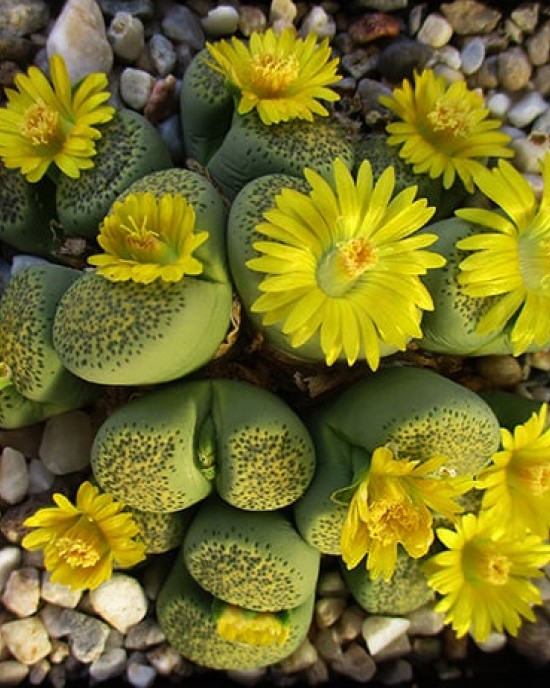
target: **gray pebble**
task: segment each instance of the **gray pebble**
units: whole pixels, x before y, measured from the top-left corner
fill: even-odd
[[[351,679],[360,683],[365,683],[371,680],[375,673],[377,668],[373,659],[362,645],[356,642],[352,642],[345,650],[340,657],[335,659],[331,664],[331,668],[335,671]]]
[[[97,0],[103,13],[109,16],[115,16],[118,12],[122,11],[130,13],[133,16],[143,19],[151,19],[154,14],[154,7],[153,0]]]
[[[485,57],[485,43],[481,38],[477,37],[466,42],[461,52],[461,67],[463,72],[467,75],[471,75],[479,70]]]
[[[176,64],[177,56],[172,42],[162,34],[156,33],[151,38],[148,44],[150,53],[155,69],[160,76],[165,76],[173,71]]]
[[[136,688],[148,688],[154,684],[157,675],[155,669],[151,666],[135,662],[131,662],[127,667],[126,674],[126,681]]]
[[[475,85],[483,89],[492,89],[497,87],[499,83],[498,71],[499,71],[499,55],[492,55],[485,58],[479,70],[475,75]]]
[[[446,45],[436,51],[434,58],[438,62],[447,66],[455,70],[459,70],[461,67],[461,55],[459,50],[455,47],[451,45]]]
[[[547,64],[550,57],[550,21],[547,21],[539,30],[525,41],[525,45],[531,64],[535,66],[539,66]]]
[[[426,18],[417,35],[417,39],[419,42],[434,48],[440,48],[449,42],[453,34],[453,29],[450,23],[440,13],[431,13]]]
[[[47,26],[50,17],[48,3],[43,0],[2,0],[1,5],[2,16],[1,25],[3,30],[16,36],[24,36],[39,31]]]
[[[536,90],[544,97],[550,96],[550,64],[546,64],[537,68],[535,74],[533,78],[533,84]]]
[[[17,504],[23,500],[27,493],[29,485],[29,475],[27,463],[24,455],[19,451],[10,447],[5,447],[0,454],[0,499],[11,505]]]
[[[536,174],[540,172],[540,168],[539,161],[546,152],[550,150],[550,136],[540,134],[536,134],[525,137],[518,138],[511,141],[510,146],[515,152],[514,164],[520,172]]]
[[[114,678],[123,674],[126,667],[127,655],[126,651],[122,648],[111,648],[106,651],[90,664],[89,672],[92,679],[99,682]]]
[[[525,623],[520,627],[517,637],[511,637],[508,644],[519,654],[528,658],[538,666],[542,666],[550,661],[550,622],[541,611],[535,609],[536,621],[533,623]]]
[[[384,685],[393,686],[412,682],[413,677],[413,669],[411,663],[404,659],[397,659],[397,660],[381,667],[378,676],[378,680]]]
[[[501,86],[510,91],[517,91],[523,88],[528,84],[532,71],[532,67],[524,50],[519,47],[514,47],[502,53],[498,56],[498,78]]]
[[[537,2],[525,2],[511,12],[510,17],[521,30],[527,33],[531,33],[536,28],[538,21],[540,4]]]
[[[205,41],[204,30],[198,17],[186,7],[181,5],[174,5],[170,7],[162,21],[162,29],[165,36],[176,41],[186,43],[195,50],[201,50],[204,46]]]
[[[432,54],[432,49],[428,46],[413,40],[404,39],[390,43],[379,55],[377,68],[381,75],[392,83],[396,83],[400,82],[404,79],[412,77],[414,70],[422,71]]]
[[[408,0],[357,0],[357,6],[377,10],[381,12],[391,12],[397,10],[406,8],[408,4]]]
[[[359,48],[347,53],[342,57],[341,62],[342,70],[346,73],[350,74],[354,79],[360,79],[370,73],[374,72],[375,68],[379,68],[379,56],[364,48]]]
[[[16,569],[17,569],[21,562],[21,551],[19,547],[9,546],[5,546],[0,549],[0,593],[3,592],[7,581],[11,573]]]
[[[522,128],[532,123],[537,117],[545,112],[549,107],[548,102],[536,91],[532,91],[518,101],[508,110],[507,117],[509,122],[514,126]]]
[[[480,2],[474,2],[471,0],[455,0],[452,2],[441,4],[441,11],[452,25],[455,32],[460,35],[472,35],[489,33],[495,29],[502,16],[498,10],[491,8]]]
[[[64,612],[70,631],[68,635],[71,652],[73,656],[81,662],[85,663],[89,663],[99,658],[104,651],[107,638],[109,634],[109,626],[98,619],[67,608]]]
[[[531,133],[542,133],[550,136],[550,109],[547,109],[544,113],[539,116],[533,123],[531,129]]]
[[[161,122],[157,125],[157,129],[168,148],[173,164],[176,166],[185,162],[185,149],[181,127],[180,119],[178,114],[174,114]]]
[[[113,48],[115,55],[124,61],[131,62],[135,61],[141,53],[144,47],[145,42],[144,35],[144,26],[140,19],[127,12],[117,12],[110,25],[107,32],[107,36]]]

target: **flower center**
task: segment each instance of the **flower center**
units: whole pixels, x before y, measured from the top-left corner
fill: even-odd
[[[29,140],[33,146],[47,146],[57,139],[60,133],[59,113],[47,105],[42,99],[38,99],[36,103],[33,103],[25,112],[19,130],[22,136]]]
[[[275,98],[285,94],[287,90],[295,81],[299,74],[299,62],[296,57],[292,55],[285,57],[281,57],[268,53],[254,56],[251,61],[250,77],[252,85],[256,94],[263,98]]]
[[[408,502],[385,499],[380,499],[369,505],[367,520],[362,518],[371,538],[378,541],[384,546],[403,539],[403,535],[414,532],[418,528],[420,520],[417,510]]]
[[[72,568],[88,568],[93,566],[100,560],[100,555],[94,545],[81,538],[76,538],[62,537],[56,540],[55,545],[60,557]]]
[[[147,216],[142,216],[140,225],[133,216],[129,216],[127,220],[127,224],[121,224],[120,227],[125,234],[125,244],[127,251],[127,255],[122,257],[142,263],[150,263],[167,264],[173,262],[177,257],[173,249],[163,240],[158,232],[147,228],[147,224],[148,220]]]
[[[472,582],[483,582],[498,586],[505,585],[508,581],[512,564],[509,558],[505,555],[498,552],[495,544],[485,541],[484,542],[465,549],[464,553],[466,561],[465,570],[466,577]]]
[[[470,107],[466,104],[455,102],[450,102],[444,97],[440,97],[436,102],[434,109],[427,114],[427,118],[431,125],[434,132],[440,132],[446,136],[450,136],[454,138],[467,138],[470,134],[473,124],[472,113]]]
[[[265,646],[274,644],[283,645],[287,640],[289,633],[289,627],[283,624],[276,614],[267,612],[253,612],[240,609],[231,605],[226,605],[217,622],[217,630],[219,635],[228,641],[244,643],[255,646]]]
[[[534,465],[536,466],[522,467],[520,470],[516,471],[516,476],[519,482],[523,484],[529,492],[535,496],[541,496],[547,492],[550,488],[550,465]]]
[[[341,297],[352,287],[362,274],[378,262],[378,257],[376,249],[365,237],[357,237],[336,244],[336,248],[326,254],[318,266],[317,277],[319,286],[328,296]]]
[[[530,237],[528,231],[520,238],[518,247],[519,253],[519,269],[525,287],[532,292],[539,295],[550,297],[550,238],[538,241]]]

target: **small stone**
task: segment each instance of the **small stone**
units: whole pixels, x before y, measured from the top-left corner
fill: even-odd
[[[165,640],[165,636],[163,630],[155,620],[151,619],[146,619],[128,629],[124,644],[127,649],[138,650],[144,650],[159,644]]]
[[[336,33],[336,24],[333,18],[327,13],[323,7],[315,5],[305,17],[300,28],[300,33],[302,37],[306,37],[309,33],[313,33],[321,39],[326,38],[332,39]]]
[[[45,467],[42,461],[38,459],[31,459],[28,465],[29,477],[29,486],[28,491],[30,495],[41,493],[47,491],[52,487],[55,480],[55,475]]]
[[[149,73],[139,69],[128,67],[121,72],[119,85],[121,98],[127,106],[137,111],[142,111],[148,102],[155,83],[154,77]]]
[[[25,36],[42,30],[47,26],[50,16],[48,3],[43,0],[2,0],[1,6],[2,16],[1,25],[3,30],[16,36]]]
[[[481,38],[477,37],[471,39],[466,42],[461,52],[461,68],[465,75],[470,75],[478,71],[481,67],[485,58],[485,44]]]
[[[225,673],[230,680],[244,686],[252,687],[256,685],[265,678],[267,671],[264,667],[239,670],[227,670]]]
[[[146,653],[147,661],[154,667],[158,674],[165,676],[176,674],[183,675],[183,669],[188,663],[172,646],[167,643],[162,644]],[[189,669],[191,673],[191,667]]]
[[[358,48],[347,53],[342,57],[341,64],[342,70],[346,73],[348,73],[356,80],[363,78],[367,74],[374,71],[377,67],[378,61],[378,53],[372,52],[367,48]]]
[[[116,56],[126,62],[133,62],[139,57],[145,45],[144,30],[143,24],[139,18],[135,17],[128,12],[118,11],[112,20],[107,32],[107,36],[112,46]]]
[[[376,665],[373,659],[362,646],[353,641],[345,650],[340,657],[335,659],[331,664],[331,668],[335,671],[351,679],[360,683],[365,683],[371,680],[376,671]]]
[[[366,618],[361,631],[370,654],[374,656],[401,635],[407,632],[411,622],[407,618],[372,615]]]
[[[506,634],[497,632],[491,632],[486,640],[480,642],[473,640],[476,644],[483,652],[490,653],[497,652],[501,650],[506,646],[507,642],[507,638]]]
[[[12,34],[0,31],[0,55],[3,60],[7,60],[17,64],[26,64],[30,61],[33,49],[32,42],[26,38],[18,37]]]
[[[383,662],[401,657],[410,653],[412,649],[412,646],[409,638],[407,634],[402,634],[396,638],[384,648],[377,653],[375,657],[378,663]]]
[[[27,665],[32,665],[48,655],[51,649],[51,644],[46,630],[41,620],[37,616],[34,616],[22,619],[19,619],[3,624],[0,631],[11,654],[20,662]]]
[[[315,604],[314,614],[314,618],[318,628],[326,628],[333,625],[340,617],[346,607],[346,600],[341,597],[324,597],[317,600]]]
[[[544,97],[550,96],[550,64],[545,64],[536,68],[535,74],[533,78],[533,85],[538,92]]]
[[[316,588],[317,595],[321,597],[331,597],[340,596],[347,597],[349,593],[346,585],[339,571],[335,570],[330,571],[325,571],[320,574]]]
[[[127,657],[126,651],[122,648],[111,648],[102,653],[99,657],[90,664],[89,671],[90,677],[95,681],[100,682],[108,680],[122,675],[126,667]]]
[[[201,20],[202,25],[207,35],[214,37],[226,36],[234,34],[238,28],[239,20],[239,13],[233,6],[227,5],[220,5],[208,11],[208,15]]]
[[[29,673],[29,667],[21,662],[14,660],[6,660],[4,661],[0,661],[0,686],[4,687],[17,686],[21,684],[27,677]]]
[[[9,504],[13,505],[22,501],[27,493],[29,485],[29,474],[26,459],[22,453],[10,447],[5,447],[0,455],[0,498]]]
[[[128,12],[133,16],[138,17],[143,20],[151,19],[154,14],[154,9],[153,0],[98,0],[101,10],[107,15],[112,17],[116,15],[116,13],[122,10]]]
[[[199,51],[204,47],[205,41],[204,31],[199,18],[188,8],[182,5],[174,4],[169,7],[162,21],[162,30],[164,35],[168,38],[178,42],[187,44],[194,50]]]
[[[321,657],[330,663],[335,659],[341,656],[342,652],[342,642],[340,637],[336,628],[324,628],[314,635],[313,641],[316,650]]]
[[[177,58],[175,50],[171,41],[161,34],[157,33],[151,37],[148,44],[150,55],[156,72],[161,76],[165,76],[174,70]]]
[[[0,594],[4,591],[7,582],[12,572],[20,566],[22,555],[19,547],[7,546],[0,549]]]
[[[532,71],[532,67],[524,50],[520,47],[515,47],[501,53],[498,57],[498,78],[501,86],[510,91],[517,91],[522,89],[528,84]]]
[[[176,97],[177,81],[173,74],[168,74],[166,77],[156,80],[151,91],[148,101],[144,108],[144,115],[148,120],[154,124],[158,124],[167,118],[176,108]]]
[[[511,107],[512,101],[508,94],[504,92],[496,92],[487,97],[486,106],[492,115],[502,120],[504,120],[509,109]]]
[[[522,30],[511,20],[507,19],[504,24],[504,34],[508,40],[514,43],[519,45],[523,43],[523,38],[524,38]]]
[[[437,636],[418,636],[412,639],[412,648],[414,653],[415,661],[422,664],[431,665],[441,656],[441,639]]]
[[[444,650],[444,654],[447,659],[452,662],[457,662],[465,660],[468,655],[468,649],[469,639],[467,635],[458,638],[455,633],[450,627],[446,626],[443,630],[442,635]]]
[[[98,72],[110,73],[113,63],[113,51],[107,39],[104,21],[100,8],[95,0],[67,0],[48,36],[46,45],[48,56],[58,53],[64,58],[71,80],[74,83],[91,73]]]
[[[348,25],[348,32],[353,42],[359,45],[364,45],[380,38],[385,38],[398,36],[400,32],[400,24],[398,20],[391,15],[380,13],[370,13],[362,16]]]
[[[71,654],[79,661],[87,664],[92,662],[99,658],[104,651],[107,638],[109,634],[109,627],[98,619],[86,615],[71,609],[64,609],[62,615],[69,630],[68,637]]]
[[[426,18],[417,35],[417,40],[422,43],[435,48],[440,48],[449,42],[453,34],[453,28],[449,22],[441,15],[437,13],[431,13]]]
[[[526,2],[512,10],[510,17],[519,28],[524,32],[529,33],[533,32],[537,25],[539,17],[539,3],[535,2]]]
[[[452,25],[454,32],[460,35],[472,35],[489,33],[494,30],[501,18],[501,12],[475,0],[455,0],[450,3],[442,3],[439,9]]]
[[[52,639],[52,650],[50,651],[49,658],[50,662],[55,665],[61,664],[71,656],[71,653],[68,642],[58,639]]]
[[[43,683],[48,675],[50,671],[51,667],[50,662],[45,658],[43,658],[33,665],[28,677],[29,683],[32,685],[39,685]]]
[[[475,80],[476,86],[486,90],[496,88],[499,84],[499,79],[498,75],[499,69],[499,55],[492,55],[485,58],[479,70],[475,74]]]
[[[88,467],[90,462],[90,452],[93,440],[93,432],[89,415],[82,410],[74,410],[53,417],[47,420],[44,429],[42,440],[39,451],[39,456],[48,470],[57,475],[63,475],[81,470]]]
[[[154,684],[157,675],[155,670],[153,667],[135,662],[132,662],[128,664],[126,671],[126,679],[130,684],[136,688],[148,688]]]
[[[353,605],[346,608],[343,613],[338,622],[337,629],[338,634],[342,641],[346,642],[348,641],[355,640],[361,633],[362,626],[366,616],[366,612],[357,606]]]
[[[398,660],[382,666],[378,675],[378,680],[384,685],[392,686],[411,683],[413,676],[413,668],[410,662],[403,659],[396,659]]]
[[[317,661],[318,657],[317,649],[313,646],[311,642],[306,638],[297,649],[290,655],[281,661],[277,663],[277,667],[284,673],[293,673],[304,670],[311,666]]]
[[[520,655],[529,659],[537,666],[543,666],[550,661],[550,622],[539,609],[535,609],[535,615],[536,619],[535,622],[526,622],[522,624],[516,637],[510,637],[508,641],[510,647]]]
[[[536,118],[549,109],[549,104],[538,92],[534,91],[528,93],[518,101],[508,110],[507,117],[509,123],[516,127],[523,128],[532,123]]]
[[[477,358],[475,361],[475,366],[478,373],[493,386],[499,388],[511,388],[523,380],[523,371],[518,359],[510,355],[490,355]]]
[[[511,148],[515,151],[514,164],[521,172],[535,174],[540,173],[540,161],[546,152],[550,150],[550,135],[539,133],[533,133],[528,136],[514,139],[509,144]]]
[[[244,5],[240,7],[239,22],[238,28],[244,37],[249,37],[254,32],[263,33],[267,25],[267,19],[261,8],[248,5]]]
[[[305,670],[306,684],[309,686],[325,685],[329,683],[330,679],[330,671],[327,662],[319,656],[315,663],[313,664]]]
[[[138,623],[144,618],[147,611],[147,598],[139,582],[134,578],[125,574],[114,573],[111,578],[89,593],[89,599],[95,613],[105,620],[122,633],[126,633],[130,627]]]
[[[392,12],[397,10],[404,9],[408,6],[408,0],[358,0],[357,2],[358,6],[386,12]]]
[[[292,26],[297,14],[297,8],[292,0],[272,0],[270,5],[269,16],[269,21],[272,25],[277,24],[281,26]]]
[[[423,606],[407,614],[410,625],[407,632],[410,635],[435,636],[441,631],[444,625],[444,615],[435,611],[432,606]]]
[[[51,575],[49,571],[44,570],[42,573],[41,592],[41,596],[44,601],[66,608],[75,608],[78,604],[82,596],[82,590],[74,590],[68,586],[51,582]]]
[[[443,77],[448,85],[458,81],[464,81],[464,76],[462,72],[457,70],[452,69],[446,65],[442,64],[436,64],[433,69],[435,75]]]
[[[543,26],[534,34],[525,40],[525,48],[529,57],[531,64],[535,66],[539,66],[547,64],[550,58],[550,21],[546,21]]]
[[[431,48],[417,41],[405,39],[390,42],[390,44],[380,53],[378,60],[378,69],[381,75],[387,79],[390,83],[399,83],[404,79],[411,78],[415,70],[420,72],[425,67],[433,52]]]
[[[45,604],[40,611],[39,615],[47,630],[49,635],[53,639],[57,639],[68,634],[71,630],[65,613],[65,609],[52,604]]]
[[[40,599],[40,577],[37,569],[30,567],[25,567],[13,570],[8,577],[4,591],[2,595],[2,602],[6,608],[19,617],[29,617],[37,612]]]
[[[461,67],[461,54],[458,49],[451,45],[446,45],[437,50],[436,57],[437,61],[454,70],[458,71]]]

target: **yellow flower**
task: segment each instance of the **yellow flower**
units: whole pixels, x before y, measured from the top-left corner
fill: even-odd
[[[382,576],[389,581],[395,569],[398,543],[404,547],[410,557],[419,558],[426,554],[434,538],[431,510],[451,519],[463,509],[453,499],[469,490],[472,485],[471,479],[464,477],[451,477],[444,470],[445,457],[435,457],[423,462],[395,458],[389,447],[378,447],[373,453],[369,467],[356,489],[351,499],[341,535],[342,558],[349,569],[355,568],[367,554],[366,567],[374,580]],[[333,496],[337,502],[339,493],[343,490]]]
[[[313,122],[313,114],[326,116],[329,112],[317,100],[336,101],[340,98],[329,86],[339,81],[340,77],[336,71],[339,59],[330,59],[330,49],[328,38],[317,44],[316,34],[310,33],[305,39],[297,38],[293,29],[287,28],[278,35],[271,29],[262,34],[252,32],[248,46],[234,37],[230,42],[223,40],[213,44],[207,43],[207,49],[216,61],[211,67],[225,76],[231,86],[240,93],[237,113],[246,114],[255,108],[264,124],[269,125],[297,118]]]
[[[447,549],[428,559],[424,566],[428,574],[428,584],[443,597],[435,606],[436,611],[446,613],[445,622],[450,624],[460,638],[469,631],[476,641],[481,642],[487,639],[492,629],[516,635],[521,624],[521,616],[534,622],[535,616],[530,606],[542,603],[539,589],[528,579],[542,575],[539,569],[550,560],[550,547],[534,534],[514,538],[501,529],[495,532],[495,522],[482,511],[478,517],[470,513],[463,516],[457,524],[455,530],[437,529],[437,536]]]
[[[511,137],[498,130],[501,125],[499,120],[488,118],[489,110],[485,109],[481,93],[470,91],[462,80],[447,86],[444,78],[436,76],[432,70],[425,70],[414,75],[414,88],[408,80],[403,81],[402,87],[394,90],[392,96],[381,96],[380,103],[395,113],[401,121],[389,123],[386,128],[390,135],[387,140],[389,145],[402,145],[400,156],[408,163],[412,164],[414,173],[428,173],[432,179],[443,176],[443,186],[447,189],[452,187],[457,174],[467,191],[473,192],[473,178],[484,169],[484,159],[491,157],[512,157],[513,153],[506,145]]]
[[[97,242],[106,253],[93,255],[87,259],[90,264],[98,267],[98,273],[113,281],[132,281],[142,283],[150,283],[158,278],[168,282],[177,282],[185,276],[202,274],[203,264],[191,254],[208,239],[208,232],[195,232],[195,211],[182,195],[165,194],[158,199],[151,193],[128,194],[124,201],[116,201],[109,215],[103,220]]]
[[[547,153],[542,164],[544,191],[539,203],[528,181],[507,161],[500,161],[497,167],[478,176],[476,183],[482,192],[498,206],[502,212],[469,207],[455,212],[459,217],[487,229],[457,242],[458,249],[475,252],[460,263],[458,280],[467,295],[473,297],[492,297],[491,305],[479,321],[477,330],[481,335],[500,330],[513,318],[510,338],[514,355],[523,354],[533,343],[544,347],[550,340],[550,153]]]
[[[258,612],[247,610],[228,604],[224,604],[217,621],[217,633],[226,640],[233,642],[245,643],[253,646],[282,645],[287,641],[290,630],[289,624],[285,624],[280,614],[268,612]]]
[[[121,513],[125,506],[119,502],[115,502],[110,494],[99,494],[99,489],[87,481],[79,486],[75,506],[63,494],[55,493],[53,499],[57,506],[39,509],[36,513],[25,520],[23,525],[37,529],[23,537],[22,546],[30,550],[44,549],[44,567],[51,572],[51,581],[68,586],[75,590],[94,589],[111,577],[114,564],[121,568],[132,567],[145,558],[145,545],[132,539],[140,532],[130,513]]]
[[[550,526],[550,428],[546,430],[547,406],[543,404],[539,413],[533,413],[530,419],[514,428],[513,434],[505,428],[501,429],[502,450],[493,455],[492,464],[481,472],[475,486],[485,491],[482,498],[482,506],[497,523],[514,535],[521,537],[525,531],[529,530],[543,538],[548,537]]]
[[[267,222],[258,224],[255,230],[269,239],[254,243],[253,247],[262,255],[247,262],[248,268],[268,274],[259,287],[263,293],[252,306],[253,311],[263,313],[265,326],[283,321],[282,332],[290,337],[291,347],[299,347],[318,334],[327,365],[332,365],[343,352],[350,366],[360,357],[365,357],[373,371],[379,366],[381,341],[400,350],[405,350],[409,338],[421,336],[420,324],[422,309],[432,310],[432,298],[419,278],[429,268],[440,267],[446,261],[438,254],[420,250],[436,241],[436,235],[424,233],[411,236],[430,219],[434,211],[424,199],[414,201],[416,187],[407,188],[391,199],[394,187],[394,169],[388,166],[374,185],[371,164],[366,160],[360,165],[356,184],[342,160],[336,159],[333,165],[334,189],[315,171],[305,168],[304,174],[312,189],[308,195],[286,188],[275,198],[276,207],[263,214]]]
[[[96,73],[88,75],[73,92],[65,64],[61,55],[53,55],[50,60],[51,84],[38,68],[31,66],[26,74],[18,74],[15,78],[16,89],[6,88],[7,106],[0,109],[0,156],[7,168],[18,168],[30,183],[39,181],[53,162],[67,177],[78,178],[82,170],[93,167],[92,158],[96,152],[94,141],[102,137],[95,125],[110,121],[114,115],[115,109],[104,104],[111,95],[106,91],[107,79],[106,74]]]

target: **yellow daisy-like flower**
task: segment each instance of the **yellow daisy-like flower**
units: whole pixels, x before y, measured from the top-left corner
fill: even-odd
[[[439,539],[447,549],[428,559],[424,566],[428,576],[428,584],[443,597],[435,606],[435,611],[446,613],[445,622],[450,624],[460,638],[469,632],[477,642],[485,642],[493,628],[500,632],[505,631],[515,636],[521,624],[521,616],[533,622],[535,617],[531,606],[541,603],[540,591],[529,579],[541,576],[540,568],[550,560],[550,546],[533,533],[515,538],[502,529],[494,530],[499,524],[482,511],[477,518],[472,512],[462,516],[454,530],[442,528],[436,531]]]
[[[548,537],[550,526],[550,428],[546,429],[547,413],[547,405],[542,405],[539,414],[535,413],[523,424],[517,425],[512,433],[505,428],[501,428],[501,438],[502,450],[493,455],[492,464],[481,472],[476,483],[476,487],[485,490],[482,499],[482,509],[486,510],[494,520],[511,533],[521,538],[527,529],[543,538]]]
[[[289,636],[290,628],[284,621],[280,613],[264,612],[257,612],[240,608],[229,604],[224,604],[218,618],[216,628],[219,635],[226,640],[233,642],[243,643],[258,647],[273,645],[284,645]]]
[[[350,366],[362,355],[374,371],[380,363],[380,341],[404,351],[410,337],[421,337],[420,324],[422,309],[433,310],[432,299],[419,277],[430,268],[440,267],[445,261],[443,257],[421,249],[432,244],[438,237],[428,233],[412,235],[432,217],[435,208],[428,207],[426,199],[415,200],[416,187],[407,188],[391,199],[394,187],[394,168],[389,166],[374,185],[371,165],[367,160],[360,165],[356,183],[341,158],[333,162],[334,189],[315,171],[305,168],[304,173],[312,191],[307,195],[292,189],[284,189],[275,199],[276,207],[263,214],[267,222],[257,225],[256,231],[269,239],[252,245],[262,255],[247,262],[248,268],[268,274],[259,287],[263,294],[251,305],[254,312],[265,313],[263,320],[265,326],[282,321],[282,331],[289,336],[292,347],[299,347],[318,334],[327,365],[332,365],[343,352]]]
[[[408,80],[404,80],[401,88],[396,88],[391,96],[381,96],[380,103],[395,113],[401,121],[389,123],[386,128],[390,135],[387,140],[388,145],[402,146],[399,154],[406,162],[411,164],[415,173],[428,173],[431,178],[443,177],[443,188],[450,188],[458,175],[467,191],[474,192],[473,181],[479,172],[485,169],[484,160],[491,157],[513,157],[513,151],[507,147],[510,137],[499,129],[502,122],[488,117],[489,110],[485,108],[481,93],[469,90],[464,81],[457,81],[448,86],[443,77],[437,77],[433,71],[428,69],[414,75],[414,88]]]
[[[338,101],[339,95],[328,86],[339,81],[341,77],[337,74],[338,58],[329,60],[331,52],[328,39],[324,39],[318,45],[316,34],[310,33],[305,39],[297,38],[293,29],[287,28],[278,35],[270,28],[263,34],[252,32],[248,45],[234,37],[230,42],[223,40],[213,44],[207,43],[207,49],[216,62],[211,66],[226,77],[231,87],[239,91],[238,114],[246,114],[255,108],[264,124],[269,125],[297,118],[313,122],[313,114],[327,116],[329,111],[317,100]]]
[[[514,356],[523,353],[533,344],[544,347],[550,340],[550,153],[546,153],[542,165],[544,191],[539,203],[528,181],[507,161],[499,161],[498,166],[490,171],[486,170],[475,179],[480,190],[499,207],[501,212],[475,208],[468,208],[455,211],[459,217],[489,231],[482,231],[457,242],[458,249],[475,252],[460,262],[458,280],[467,295],[473,297],[493,297],[493,302],[478,323],[477,330],[481,335],[499,331],[514,317],[510,338]]]
[[[55,163],[62,173],[72,178],[78,178],[82,170],[93,168],[92,158],[96,152],[94,141],[102,136],[95,125],[102,124],[112,119],[116,109],[104,104],[110,96],[107,88],[107,77],[103,73],[88,74],[73,92],[69,76],[63,58],[59,55],[53,55],[50,60],[51,85],[46,77],[38,68],[31,66],[26,74],[16,74],[15,83],[18,90],[6,88],[7,106],[0,109],[0,156],[7,168],[18,168],[29,182],[37,182],[44,176],[51,164]]]
[[[195,232],[195,211],[182,195],[165,194],[158,199],[150,192],[129,195],[122,201],[116,201],[109,215],[103,220],[97,242],[106,253],[93,255],[88,258],[89,265],[98,266],[98,273],[113,281],[132,281],[147,284],[159,278],[167,282],[177,282],[187,275],[202,274],[203,264],[191,254],[208,239],[208,231]]]
[[[472,488],[472,479],[465,477],[450,477],[442,468],[445,462],[445,457],[435,457],[423,462],[396,458],[388,447],[378,447],[374,452],[368,469],[356,488],[351,500],[341,534],[342,557],[349,570],[355,568],[367,554],[366,567],[374,580],[382,576],[389,581],[395,569],[398,543],[404,547],[410,557],[419,558],[426,554],[434,538],[431,510],[451,519],[463,509],[453,499]]]
[[[23,525],[37,529],[23,537],[22,546],[30,550],[44,549],[44,566],[51,574],[52,582],[68,586],[75,590],[94,589],[111,577],[114,564],[121,568],[131,567],[145,559],[145,545],[132,539],[139,534],[139,530],[130,513],[121,513],[124,508],[122,503],[114,501],[110,494],[99,494],[99,489],[86,480],[78,489],[75,506],[61,493],[54,493],[53,499],[57,506],[39,509],[36,513],[25,520]]]

